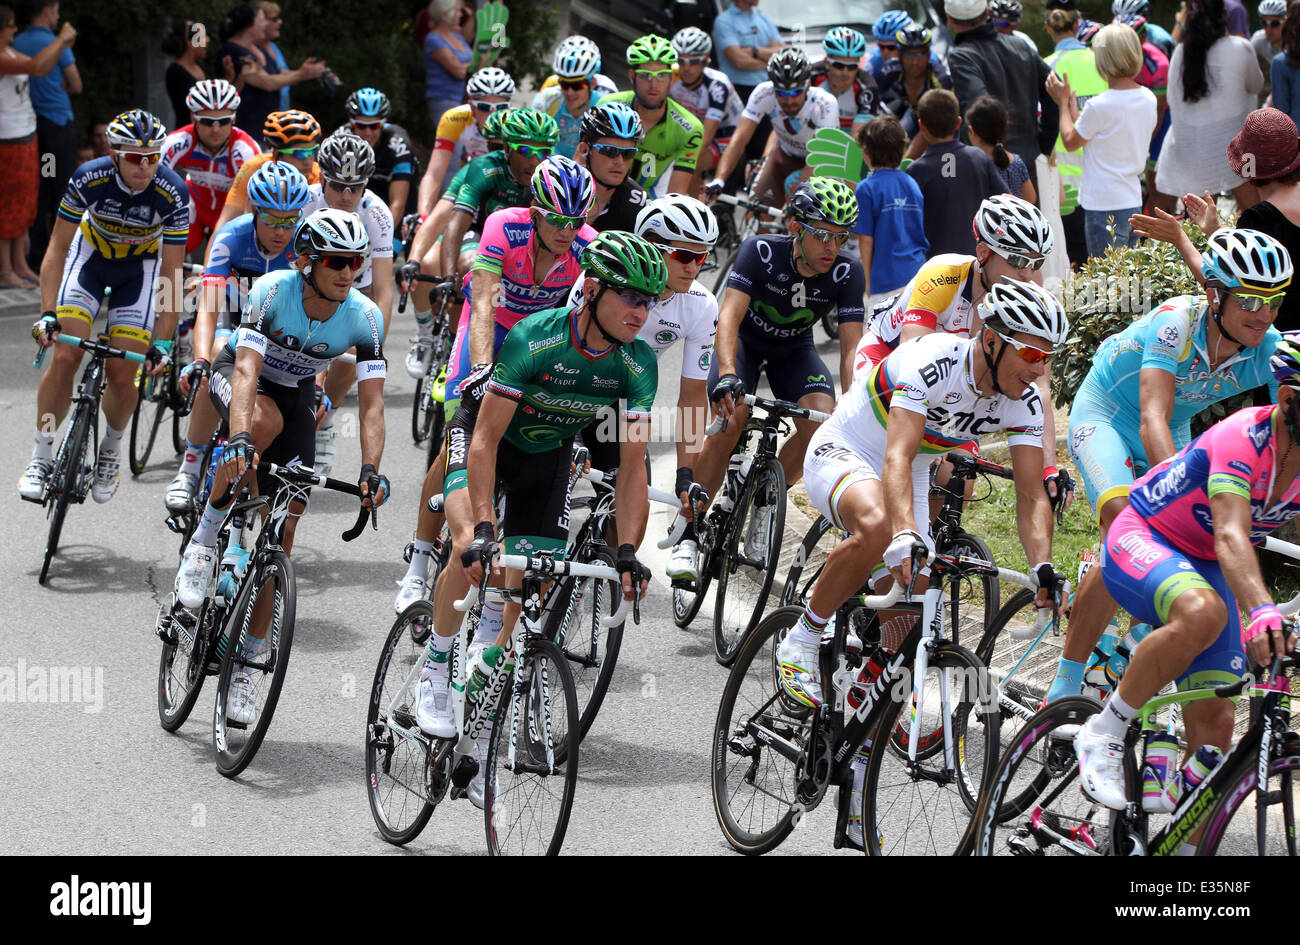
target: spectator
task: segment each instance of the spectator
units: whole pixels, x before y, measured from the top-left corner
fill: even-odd
[[[208,46],[208,35],[204,24],[187,20],[162,40],[162,52],[175,58],[165,72],[165,86],[174,112],[172,128],[178,128],[190,121],[190,113],[185,101],[189,91],[195,83],[207,78],[224,77],[239,89],[243,86],[243,79],[236,79],[231,56],[223,56],[221,73],[217,74],[205,65],[204,60]]]
[[[1262,106],[1268,99],[1271,93],[1271,62],[1282,50],[1282,32],[1287,9],[1286,0],[1262,0],[1258,7],[1262,28],[1251,36],[1251,43],[1265,78],[1265,83],[1259,95],[1259,102]]]
[[[308,57],[298,69],[281,71],[279,65],[262,50],[267,24],[266,13],[249,3],[241,3],[230,11],[223,26],[221,55],[230,57],[235,73],[243,80],[243,86],[236,82],[242,99],[236,116],[236,125],[244,130],[262,128],[268,115],[278,109],[281,89],[299,82],[319,78],[326,70],[326,64],[313,57]]]
[[[1226,30],[1229,35],[1250,38],[1249,21],[1249,16],[1243,4],[1238,0],[1223,0],[1224,11],[1226,18]],[[1180,9],[1175,16],[1176,24],[1171,36],[1176,44],[1181,44],[1187,39],[1187,20],[1189,12],[1185,0],[1180,5]],[[1192,8],[1195,9],[1197,3],[1193,1]]]
[[[716,18],[713,25],[714,46],[719,52],[719,63],[722,71],[728,76],[742,101],[746,102],[756,86],[767,80],[766,62],[785,45],[779,30],[771,19],[757,9],[758,0],[736,0]]]
[[[966,113],[965,120],[969,137],[973,146],[984,152],[994,163],[1007,192],[1020,197],[1028,202],[1037,204],[1037,194],[1023,160],[1020,156],[1007,151],[1005,144],[1008,122],[1007,108],[1001,101],[990,96],[982,96],[973,103]]]
[[[898,169],[907,141],[903,126],[893,115],[875,117],[858,129],[857,140],[872,173],[855,187],[860,213],[852,232],[858,235],[861,262],[865,275],[869,308],[907,284],[925,262],[930,248],[925,236],[922,192],[916,181]],[[884,248],[878,255],[873,250],[878,242]]]
[[[279,5],[271,0],[255,0],[255,4],[263,13],[266,21],[264,38],[259,47],[268,60],[275,62],[276,72],[289,72],[288,65],[282,52],[275,41],[280,37],[282,18]],[[286,85],[279,90],[279,99],[275,111],[282,111],[291,109],[289,87]]]
[[[1175,49],[1170,62],[1167,101],[1170,123],[1156,166],[1156,204],[1165,210],[1173,210],[1176,194],[1209,190],[1216,193],[1230,187],[1243,209],[1255,202],[1253,187],[1236,176],[1226,160],[1227,145],[1241,128],[1247,114],[1254,108],[1263,80],[1252,46],[1245,38],[1226,35],[1227,23],[1222,0],[1199,0],[1187,11],[1184,38]]]
[[[949,26],[954,34],[954,44],[949,54],[949,68],[962,114],[981,95],[991,95],[1006,103],[1010,119],[1006,148],[1021,156],[1030,172],[1030,179],[1036,182],[1036,160],[1039,155],[1051,153],[1057,125],[1057,107],[1044,88],[1049,66],[1019,39],[998,33],[988,18],[987,0],[948,0],[945,10]]]
[[[926,145],[924,154],[909,166],[907,172],[918,184],[923,198],[924,234],[933,255],[948,253],[974,255],[975,242],[970,223],[981,203],[986,197],[1006,191],[993,161],[977,148],[957,142],[955,138],[961,124],[957,98],[951,90],[935,89],[924,94],[917,106],[917,116]],[[948,9],[952,10],[962,0],[949,0]],[[1022,46],[1019,40],[1009,40]]]
[[[1076,35],[1080,20],[1078,10],[1058,8],[1048,10],[1045,16],[1045,29],[1054,45],[1054,51],[1046,59],[1048,66],[1059,76],[1067,78],[1081,106],[1091,97],[1106,90],[1106,82],[1097,71],[1094,53]],[[1071,265],[1082,265],[1088,257],[1085,234],[1084,214],[1077,206],[1078,190],[1082,169],[1082,155],[1077,151],[1069,152],[1058,135],[1055,142],[1053,159],[1064,193],[1064,204],[1061,216],[1065,252]]]
[[[99,119],[92,119],[89,128],[90,149],[94,158],[108,156],[110,152],[107,136],[108,123]]]
[[[39,179],[36,221],[30,232],[30,248],[27,259],[39,268],[54,221],[58,206],[76,163],[77,138],[72,107],[69,95],[82,93],[82,82],[70,48],[64,48],[59,57],[57,67],[44,75],[32,77],[29,87],[30,102],[36,114],[38,151],[42,155],[53,155],[53,174],[42,173]],[[35,56],[55,39],[54,28],[59,22],[59,0],[39,0],[34,6],[29,26],[13,40],[13,48],[24,55]]]
[[[466,79],[470,72],[474,56],[470,46],[459,31],[460,8],[457,0],[434,0],[428,7],[431,21],[436,27],[425,37],[424,52],[426,75],[426,98],[431,122],[435,128],[444,113],[460,105],[464,101]]]
[[[1285,111],[1295,122],[1300,114],[1300,8],[1291,8],[1286,15],[1282,32],[1282,50],[1273,57],[1270,66],[1270,73],[1272,85],[1273,107]]]
[[[1090,99],[1081,110],[1067,80],[1049,76],[1048,88],[1060,107],[1060,134],[1068,148],[1084,147],[1079,202],[1085,214],[1086,241],[1089,257],[1101,256],[1113,245],[1135,245],[1137,238],[1130,226],[1129,217],[1142,211],[1141,179],[1151,138],[1157,123],[1156,98],[1150,90],[1139,86],[1135,80],[1143,65],[1143,51],[1136,31],[1122,23],[1111,23],[1098,33],[1092,47],[1099,73],[1107,80],[1108,90]]]
[[[29,76],[43,76],[54,69],[60,57],[75,42],[76,30],[66,22],[60,32],[33,56],[24,55],[12,46],[17,30],[14,10],[0,5],[0,289],[34,287],[39,281],[27,262],[25,249],[27,231],[36,220],[39,179],[36,116],[29,97]]]

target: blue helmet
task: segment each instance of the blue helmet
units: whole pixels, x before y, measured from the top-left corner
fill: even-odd
[[[590,108],[584,113],[580,126],[580,140],[590,142],[603,137],[616,137],[639,142],[644,134],[643,126],[639,116],[635,109],[627,104],[619,102],[604,102]]]
[[[247,188],[248,202],[254,207],[279,213],[287,213],[300,210],[310,199],[309,184],[307,178],[288,162],[267,162],[255,171],[249,180]]]
[[[346,109],[349,119],[387,119],[390,113],[390,104],[387,96],[379,90],[372,87],[367,87],[356,90],[347,98]]]
[[[1263,292],[1275,292],[1285,288],[1292,282],[1293,264],[1287,249],[1273,237],[1252,229],[1220,228],[1210,238],[1206,249],[1202,256],[1202,274],[1207,285],[1229,289],[1241,288]]]
[[[857,30],[844,26],[840,26],[829,30],[823,40],[823,47],[827,55],[837,57],[859,59],[867,53],[867,46],[865,36]]]
[[[560,155],[552,155],[541,162],[535,170],[531,180],[533,203],[545,211],[572,217],[584,217],[591,208],[594,201],[594,187],[590,173],[571,159]]]
[[[893,43],[895,35],[898,31],[904,29],[913,22],[911,18],[906,12],[899,10],[887,10],[873,23],[872,32],[877,42]]]

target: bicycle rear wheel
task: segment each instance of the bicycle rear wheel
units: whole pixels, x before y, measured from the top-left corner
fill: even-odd
[[[45,585],[52,559],[57,552],[68,507],[74,498],[79,498],[83,479],[86,473],[86,454],[94,437],[92,425],[96,422],[91,404],[79,403],[51,475],[48,502],[52,504],[46,547],[38,581],[40,585]]]
[[[823,570],[827,555],[842,535],[825,516],[819,515],[808,530],[786,576],[780,602],[781,606],[805,606],[810,598],[813,586]]]
[[[951,642],[975,648],[982,639],[986,629],[996,618],[1000,605],[1000,585],[996,575],[974,573],[949,576],[945,614],[949,620],[945,635]],[[947,553],[960,557],[968,557],[995,564],[992,553],[983,539],[968,533],[961,533],[944,549]]]
[[[1297,856],[1296,826],[1297,790],[1300,786],[1300,755],[1288,754],[1270,759],[1268,770],[1268,782],[1263,808],[1259,806],[1257,755],[1252,754],[1236,776],[1227,785],[1220,802],[1212,812],[1197,849],[1197,855],[1207,856],[1242,855]]]
[[[722,666],[729,666],[734,660],[744,638],[761,619],[779,562],[785,519],[786,483],[783,469],[776,457],[769,457],[760,464],[754,464],[744,485],[727,533],[719,549],[720,559],[714,621],[715,658]]]
[[[726,526],[717,527],[717,520],[715,519],[707,538],[704,532],[699,533],[697,542],[699,550],[697,562],[698,574],[694,591],[677,586],[672,588],[672,608],[674,624],[681,629],[687,629],[702,608],[708,596],[718,562],[718,555],[713,543],[726,533]]]
[[[204,681],[209,648],[216,630],[213,624],[220,621],[220,615],[212,600],[207,600],[197,616],[183,608],[164,603],[160,609],[159,622],[167,620],[167,640],[163,641],[158,674],[158,709],[160,724],[165,731],[175,732],[184,724],[196,703]]]
[[[152,377],[146,373],[143,366],[139,369],[137,402],[132,416],[129,447],[129,467],[133,476],[139,476],[146,467],[163,420],[169,408],[169,400],[165,377]]]
[[[497,706],[489,743],[486,779],[485,824],[489,852],[493,855],[557,855],[562,845],[572,807],[578,764],[579,722],[577,698],[567,660],[553,642],[530,635],[521,648],[513,676]]]

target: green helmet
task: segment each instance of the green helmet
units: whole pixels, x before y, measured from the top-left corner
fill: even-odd
[[[586,247],[580,258],[580,266],[590,276],[616,289],[630,289],[656,296],[664,291],[668,275],[662,252],[647,240],[626,231],[611,230],[600,234]]]
[[[510,109],[501,121],[500,134],[507,145],[523,144],[528,142],[545,143],[552,147],[557,143],[559,130],[554,118],[543,112],[528,108]]]
[[[500,141],[502,138],[502,122],[510,112],[510,109],[497,109],[490,114],[484,123],[483,130],[483,137],[487,140],[495,140]]]
[[[668,65],[676,64],[678,57],[670,41],[662,36],[651,34],[640,37],[627,47],[626,57],[628,65],[633,67],[652,62],[661,62]]]
[[[807,223],[823,222],[849,227],[857,222],[859,211],[858,203],[853,189],[839,180],[827,177],[815,176],[797,187],[790,204],[795,218]]]

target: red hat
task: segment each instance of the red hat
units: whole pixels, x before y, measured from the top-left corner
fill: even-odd
[[[1286,176],[1300,168],[1300,138],[1296,124],[1287,113],[1276,108],[1266,107],[1251,112],[1246,118],[1242,129],[1228,145],[1227,154],[1230,166],[1238,176],[1251,181],[1272,180]]]

